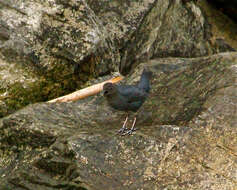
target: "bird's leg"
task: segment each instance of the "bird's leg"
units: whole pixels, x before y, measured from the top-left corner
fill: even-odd
[[[121,135],[126,135],[126,134],[130,135],[135,131],[138,129],[134,128],[136,122],[136,118],[135,116],[131,129]]]
[[[118,131],[118,133],[122,133],[123,134],[127,128],[126,129],[126,125],[128,118],[128,116],[127,116],[123,124],[122,129],[121,127]]]

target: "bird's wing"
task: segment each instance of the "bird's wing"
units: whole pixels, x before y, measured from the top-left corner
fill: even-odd
[[[147,94],[144,90],[140,89],[137,87],[133,85],[124,85],[122,86],[118,86],[118,90],[121,95],[125,97],[126,97],[126,98],[128,102],[141,101],[145,98]]]

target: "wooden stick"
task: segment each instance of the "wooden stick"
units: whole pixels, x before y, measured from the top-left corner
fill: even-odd
[[[89,96],[94,95],[98,93],[103,90],[103,85],[108,82],[115,83],[116,83],[123,79],[123,77],[119,76],[103,82],[98,84],[93,85],[89,87],[79,90],[67,95],[48,101],[50,103],[61,102],[65,102],[74,101],[85,98]]]

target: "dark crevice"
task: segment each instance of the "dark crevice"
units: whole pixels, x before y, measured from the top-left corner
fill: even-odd
[[[229,0],[207,0],[207,2],[220,11],[226,15],[236,23],[237,23],[237,0],[227,1]]]

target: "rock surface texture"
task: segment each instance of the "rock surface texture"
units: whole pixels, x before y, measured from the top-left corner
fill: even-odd
[[[116,135],[115,130],[120,128],[124,113],[114,113],[108,105],[102,95],[95,96],[79,102],[72,103],[50,104],[43,103],[31,105],[11,115],[0,120],[0,136],[1,158],[0,162],[1,170],[0,188],[19,189],[69,189],[164,189],[224,189],[231,190],[236,187],[237,178],[236,174],[237,168],[236,91],[236,75],[237,53],[224,53],[201,58],[166,58],[150,60],[147,64],[154,74],[151,93],[138,117],[139,132],[127,138]],[[140,75],[143,65],[140,65],[127,82],[136,81]]]
[[[60,189],[91,190],[118,190],[122,189],[135,190],[141,189],[146,190],[174,189],[207,190],[211,189],[236,190],[237,184],[237,60],[237,45],[236,24],[205,1],[178,1],[157,0],[127,1],[83,0],[79,1],[49,0],[45,1],[39,0],[0,0],[0,117],[0,190],[23,190],[27,189],[52,190]],[[102,94],[71,103],[33,103],[50,99],[91,83],[95,80],[102,81],[116,70],[127,75],[122,83],[131,84],[138,81],[144,67],[148,67],[153,73],[150,94],[137,115],[137,126],[139,130],[129,137],[123,137],[116,135],[115,131],[119,129],[125,116],[123,112],[114,112],[108,105]]]
[[[93,79],[118,70],[123,74],[127,74],[142,61],[146,61],[151,58],[180,57],[194,57],[211,55],[216,53],[232,51],[237,48],[236,23],[227,18],[216,10],[205,1],[182,1],[150,0],[128,1],[83,0],[79,1],[48,0],[44,1],[40,0],[0,0],[0,118],[31,103],[45,101],[68,93],[85,86],[87,82]]]

